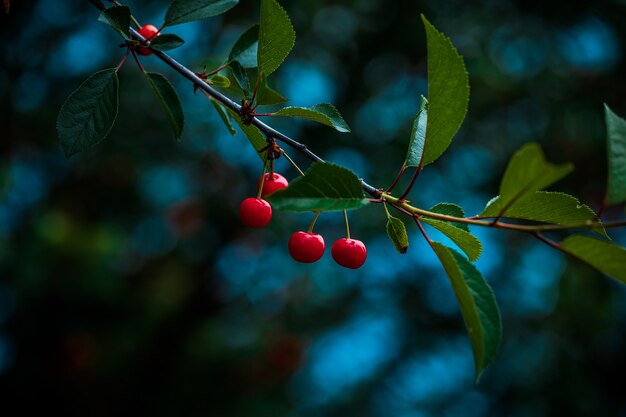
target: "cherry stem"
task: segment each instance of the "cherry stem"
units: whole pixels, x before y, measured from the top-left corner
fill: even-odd
[[[115,69],[116,74],[123,65],[127,59],[129,55],[130,48],[127,48],[126,52],[124,56],[120,62]]]
[[[134,59],[142,73],[147,76],[147,73],[140,62],[140,61],[135,50],[133,48],[131,51]]]
[[[422,168],[421,163],[416,169],[413,175],[409,184],[406,189],[399,198],[399,200],[404,200],[405,196],[406,197],[413,187],[420,173]]]
[[[292,166],[299,174],[300,176],[304,176],[305,175],[304,173],[292,159],[282,148],[280,148],[280,152],[287,160]]]
[[[265,178],[265,173],[267,162],[267,160],[266,159],[263,163],[263,168],[261,178],[261,182],[260,182],[257,194],[257,199],[261,199],[262,195],[262,191],[264,186]]]
[[[211,76],[216,74],[228,66],[228,63],[226,63],[206,74],[206,76]]]
[[[347,210],[344,209],[343,212],[346,229],[346,235],[347,239],[350,239],[350,231],[348,218],[347,214]]]
[[[315,213],[315,215],[310,226],[309,227],[307,232],[310,233],[312,233],[314,227],[319,216],[321,212],[319,211],[314,211]]]

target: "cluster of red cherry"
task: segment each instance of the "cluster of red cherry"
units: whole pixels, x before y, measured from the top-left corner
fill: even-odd
[[[246,198],[241,204],[239,210],[242,223],[247,226],[257,228],[262,228],[268,225],[272,216],[272,209],[269,203],[262,198],[289,185],[287,179],[278,173],[265,173],[263,178],[258,179],[257,188],[262,187],[259,198]],[[304,263],[312,263],[317,261],[323,256],[325,249],[325,243],[322,236],[312,232],[312,228],[308,231],[295,231],[289,240],[288,247],[290,254],[294,260]],[[332,258],[340,265],[352,269],[357,269],[364,264],[367,254],[366,247],[362,241],[348,237],[336,240],[331,249]]]

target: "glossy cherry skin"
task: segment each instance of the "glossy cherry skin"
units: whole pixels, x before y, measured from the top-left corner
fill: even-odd
[[[148,41],[152,39],[153,37],[158,36],[158,28],[150,24],[148,24],[143,26],[138,32],[140,34]],[[142,47],[137,47],[136,50],[140,55],[147,56],[153,53],[148,48]]]
[[[240,204],[239,211],[241,220],[243,224],[249,227],[260,228],[267,226],[271,219],[272,215],[272,210],[270,205],[267,201],[257,198],[247,198]]]
[[[355,239],[342,238],[334,242],[331,249],[332,258],[340,265],[352,269],[356,269],[362,266],[366,260],[367,252],[364,243]]]
[[[265,176],[262,193],[262,198],[274,192],[287,187],[288,185],[288,180],[284,177],[274,171],[273,178],[270,178],[270,173],[265,173]],[[260,186],[261,182],[261,177],[257,182],[257,190]]]
[[[318,234],[301,231],[293,232],[288,244],[289,251],[293,259],[302,263],[312,263],[318,261],[323,255],[325,248],[324,238]]]

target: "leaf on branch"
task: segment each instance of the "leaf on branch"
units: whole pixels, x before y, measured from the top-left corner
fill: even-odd
[[[574,197],[565,193],[555,192],[537,191],[524,197],[506,211],[506,217],[511,218],[535,221],[566,226],[579,226],[587,224],[599,223],[590,229],[607,238],[608,237],[600,221],[591,208],[581,203]],[[496,197],[489,202],[487,206],[480,215],[482,217],[496,217],[501,213],[504,208],[500,198]]]
[[[207,80],[209,84],[216,86],[214,87],[226,88],[230,87],[231,83],[229,78],[225,76],[218,74],[216,74]]]
[[[284,116],[295,117],[315,121],[326,125],[332,127],[336,130],[343,133],[350,132],[350,129],[336,108],[330,104],[326,103],[320,103],[309,108],[301,107],[285,107],[274,113],[275,116]]]
[[[161,51],[166,51],[174,49],[181,46],[186,42],[181,38],[174,34],[162,34],[155,37],[151,40],[150,45],[151,48]]]
[[[184,115],[178,95],[171,84],[166,77],[158,73],[147,72],[145,75],[148,82],[158,98],[170,124],[177,140],[181,140],[184,124]]]
[[[396,250],[401,254],[405,254],[409,246],[409,242],[407,233],[406,228],[404,222],[400,219],[392,216],[388,216],[388,221],[386,225],[386,231],[389,238],[393,244]]]
[[[493,291],[476,267],[458,252],[437,242],[432,242],[433,247],[449,278],[460,306],[465,325],[473,348],[477,382],[485,369],[494,359],[500,347],[502,336],[502,329],[500,313]]]
[[[425,144],[422,166],[433,162],[440,157],[450,144],[454,135],[460,127],[466,115],[469,99],[469,79],[463,60],[448,37],[439,32],[422,14],[422,20],[426,31],[428,56],[427,62],[428,82],[428,112]]]
[[[559,165],[555,165],[546,161],[543,152],[538,144],[531,143],[524,146],[514,154],[509,163],[503,177],[500,187],[500,204],[502,208],[502,215],[506,214],[509,209],[527,195],[543,189],[553,184],[571,172],[574,166],[568,163]]]
[[[209,98],[210,102],[211,102],[222,121],[230,133],[234,136],[237,132],[233,126],[231,119],[225,108],[216,100],[212,98]]]
[[[258,43],[259,35],[259,25],[257,24],[245,31],[235,43],[229,54],[228,62],[238,61],[243,68],[256,68],[257,66]]]
[[[129,39],[129,30],[131,19],[131,12],[129,6],[115,6],[104,10],[99,14],[98,20],[110,26],[126,39]]]
[[[239,0],[172,0],[165,17],[164,26],[171,26],[184,23],[203,19],[222,14],[238,4]]]
[[[259,31],[259,38],[257,56],[257,65],[259,69],[259,74],[263,73],[268,76],[278,69],[293,47],[295,43],[295,32],[288,16],[285,11],[276,0],[261,0],[260,24]]]
[[[606,198],[607,204],[614,205],[622,203],[626,201],[626,120],[618,116],[605,104],[605,115],[607,131],[608,177],[608,182]]]
[[[249,78],[245,69],[237,60],[228,63],[236,83],[243,93],[243,94],[246,99],[250,97],[250,85]]]
[[[447,222],[435,219],[423,217],[420,220],[430,225],[438,230],[445,235],[457,245],[468,257],[471,262],[475,261],[479,258],[482,251],[482,245],[479,239],[469,232]]]
[[[429,211],[437,213],[461,218],[465,217],[464,210],[458,205],[450,203],[440,203],[428,209]],[[469,226],[465,223],[452,222],[451,224],[467,232],[470,232]]]
[[[235,112],[230,109],[227,109],[231,117],[237,124],[246,137],[257,153],[262,162],[265,162],[265,153],[262,149],[266,148],[267,144],[265,137],[261,131],[257,127],[253,125],[245,125],[241,120],[240,116]]]
[[[581,260],[601,272],[626,284],[626,249],[604,240],[580,235],[573,235],[566,238],[560,245],[563,250]]]
[[[261,78],[259,84],[256,100],[256,105],[272,105],[284,103],[289,100],[283,96],[278,92],[270,87],[264,74],[261,74]]]
[[[292,181],[286,189],[280,190],[268,197],[268,201],[278,210],[299,211],[332,211],[358,209],[370,203],[364,196],[360,181],[355,173],[339,165],[323,162],[316,162],[306,171],[304,176]]]
[[[426,137],[427,115],[427,99],[423,96],[421,96],[421,102],[419,111],[417,114],[413,124],[409,145],[405,161],[403,165],[405,168],[410,167],[420,167],[424,153],[424,149]]]
[[[111,129],[117,116],[118,108],[118,95],[119,83],[116,68],[101,70],[92,75],[86,80],[70,95],[61,108],[58,116],[56,125],[59,138],[66,157],[70,157],[74,154],[94,146],[104,139]]]

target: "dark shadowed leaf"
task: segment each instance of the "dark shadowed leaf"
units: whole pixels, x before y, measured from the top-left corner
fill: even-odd
[[[185,41],[177,35],[173,34],[161,34],[151,40],[150,45],[151,48],[161,51],[165,51],[177,48],[183,45]]]
[[[244,32],[236,42],[229,53],[228,62],[237,61],[245,68],[253,68],[257,67],[258,40],[259,36],[259,25],[256,24]]]
[[[229,63],[229,64],[234,80],[241,90],[245,98],[250,98],[250,85],[249,78],[245,69],[238,61],[233,61]]]
[[[327,103],[320,103],[309,108],[301,107],[286,107],[274,113],[277,116],[286,116],[300,118],[315,121],[326,125],[332,127],[336,130],[343,133],[351,131],[340,114],[335,107]]]
[[[172,0],[172,1],[166,13],[164,26],[170,26],[202,19],[222,14],[233,7],[238,4],[239,0]]]
[[[263,134],[256,126],[252,125],[245,125],[241,120],[240,116],[235,112],[229,109],[227,110],[231,117],[237,124],[257,153],[262,162],[265,162],[265,152],[261,150],[267,146],[267,143]]]
[[[59,138],[66,157],[69,157],[74,154],[96,145],[105,138],[113,126],[118,110],[118,95],[119,83],[115,68],[100,71],[92,75],[77,88],[68,98],[60,110],[56,125]]]
[[[228,130],[232,135],[236,135],[237,132],[233,126],[231,119],[226,109],[218,102],[215,99],[209,98],[210,101],[214,107],[220,118]]]
[[[166,77],[158,73],[149,73],[151,72],[145,74],[150,85],[157,96],[171,126],[177,140],[181,140],[184,124],[184,115],[178,95],[171,84]]]
[[[279,210],[300,211],[332,211],[358,209],[368,204],[368,200],[364,196],[360,180],[353,172],[341,166],[332,163],[316,162],[306,171],[304,176],[292,181],[286,189],[275,192],[268,199],[274,208]]]
[[[428,112],[424,153],[422,165],[426,165],[436,160],[446,150],[463,121],[466,114],[469,100],[469,79],[463,60],[449,39],[441,33],[422,15],[422,19],[426,31],[428,55],[427,61],[428,83]]]
[[[115,6],[102,11],[98,18],[98,20],[109,25],[121,34],[124,38],[129,39],[129,30],[131,19],[131,12],[129,6]]]
[[[465,325],[473,348],[477,382],[484,370],[494,359],[499,349],[502,338],[502,329],[500,313],[493,291],[476,267],[458,252],[437,242],[433,242],[433,247],[449,278],[460,306]]]
[[[608,174],[608,182],[606,198],[606,202],[610,205],[619,204],[626,201],[626,120],[618,116],[605,104],[605,114],[607,133]]]
[[[259,69],[259,73],[263,73],[268,76],[278,69],[293,47],[295,43],[295,32],[288,16],[285,11],[276,0],[261,0],[260,24],[259,31],[259,38],[257,54],[257,65]]]
[[[274,105],[284,103],[289,100],[283,96],[278,92],[270,87],[264,74],[261,74],[261,78],[259,83],[259,87],[256,99],[256,105]]]

